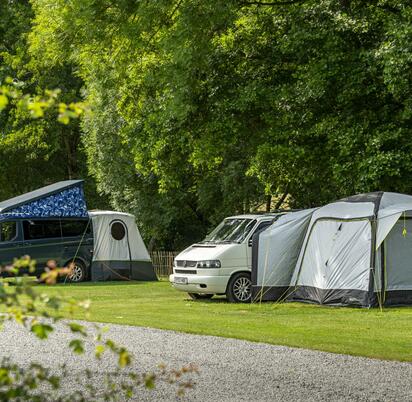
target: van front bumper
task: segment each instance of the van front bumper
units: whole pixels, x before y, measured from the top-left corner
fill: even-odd
[[[224,294],[226,291],[227,284],[230,276],[205,276],[193,275],[177,274],[173,274],[169,276],[169,280],[176,289],[186,292],[191,293],[218,294]],[[187,283],[177,283],[174,278],[186,278]]]

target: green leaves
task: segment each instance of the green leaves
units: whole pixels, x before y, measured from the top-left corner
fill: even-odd
[[[144,383],[146,388],[150,389],[154,389],[155,385],[155,379],[156,379],[155,375],[151,373],[152,374],[147,374],[144,379]]]
[[[84,326],[78,323],[72,322],[71,321],[68,325],[71,331],[71,332],[75,333],[79,333],[85,337],[87,336],[87,332]]]
[[[99,359],[100,359],[105,350],[106,349],[104,345],[96,345],[95,350],[95,356]]]
[[[0,93],[0,111],[4,109],[8,104],[8,99],[6,95]]]
[[[59,106],[59,112],[58,121],[61,123],[66,125],[70,123],[71,119],[78,118],[84,113],[85,108],[85,104],[83,103],[71,103],[68,105],[64,103],[60,103]]]
[[[121,349],[118,352],[118,354],[119,358],[118,363],[121,368],[123,368],[127,366],[131,363],[131,359],[129,354],[127,350],[123,348],[119,348]]]
[[[79,354],[83,354],[84,352],[84,343],[82,340],[76,339],[74,339],[70,341],[69,346],[73,351],[74,353]]]
[[[36,323],[31,326],[31,332],[32,332],[40,339],[46,339],[51,332],[53,331],[53,327],[50,325],[42,323]]]
[[[119,367],[123,368],[131,364],[131,359],[130,355],[126,349],[115,344],[112,340],[108,339],[104,343],[103,347],[107,347],[109,349],[118,356],[118,363]],[[100,347],[98,350],[96,347],[96,355],[97,353],[99,357],[100,356],[104,349]]]

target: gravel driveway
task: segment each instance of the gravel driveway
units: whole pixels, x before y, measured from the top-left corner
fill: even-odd
[[[111,325],[107,336],[128,348],[135,356],[134,364],[138,370],[152,370],[161,362],[170,367],[180,367],[189,363],[195,363],[201,372],[195,376],[196,384],[194,389],[188,391],[183,399],[191,401],[352,401],[412,401],[412,364],[384,361],[333,354],[209,336],[200,336],[146,328],[115,325]],[[0,337],[1,357],[9,356],[16,362],[24,364],[33,359],[49,367],[57,367],[64,362],[73,373],[87,367],[95,374],[93,380],[98,384],[105,372],[110,371],[114,363],[108,356],[98,363],[91,355],[94,345],[90,342],[86,355],[75,358],[66,346],[71,336],[62,325],[58,325],[57,330],[47,342],[37,340],[34,336],[15,324],[7,323]],[[171,401],[179,399],[170,387],[161,386],[153,391],[143,393],[138,400]],[[68,381],[68,387],[75,386]]]

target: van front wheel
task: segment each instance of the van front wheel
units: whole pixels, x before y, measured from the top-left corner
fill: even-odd
[[[238,273],[233,276],[230,280],[227,288],[226,295],[229,302],[236,303],[247,303],[251,301],[251,278],[250,273]]]
[[[67,277],[68,281],[75,283],[84,281],[86,277],[86,268],[83,262],[76,260],[69,264],[70,272]]]

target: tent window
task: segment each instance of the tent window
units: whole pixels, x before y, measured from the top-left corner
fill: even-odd
[[[121,222],[117,221],[111,224],[111,234],[114,239],[119,241],[123,239],[124,238],[126,234],[126,230],[124,224]]]

